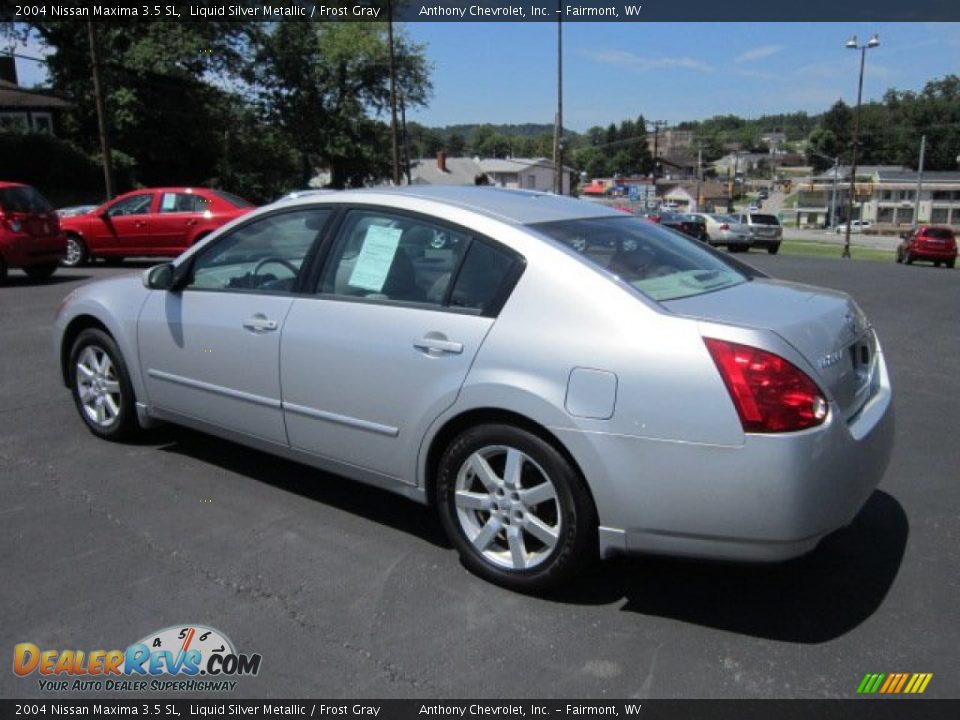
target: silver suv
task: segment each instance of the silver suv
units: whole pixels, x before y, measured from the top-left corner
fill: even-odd
[[[782,227],[777,217],[773,214],[754,212],[745,212],[736,217],[740,223],[749,227],[753,238],[752,247],[765,247],[770,254],[777,254],[782,240]]]

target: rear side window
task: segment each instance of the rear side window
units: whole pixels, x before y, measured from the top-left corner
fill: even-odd
[[[48,213],[54,210],[52,206],[40,193],[30,186],[17,186],[15,187],[0,188],[0,210],[12,213]]]
[[[765,214],[750,214],[750,220],[753,224],[766,225],[779,225],[779,222],[776,216]]]
[[[192,193],[186,193],[168,192],[162,194],[160,209],[160,213],[179,213],[184,212],[201,213],[208,208],[209,202],[206,198]]]
[[[472,309],[487,314],[499,303],[515,264],[515,258],[502,249],[494,247],[481,241],[475,241],[471,245],[463,264],[458,273],[449,300],[449,306],[454,307]]]

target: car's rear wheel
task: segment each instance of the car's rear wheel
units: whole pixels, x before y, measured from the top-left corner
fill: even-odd
[[[908,251],[905,255],[905,262],[907,265],[911,265],[914,261],[914,259],[913,255],[909,252]]]
[[[955,268],[956,258],[952,258],[952,259],[945,261],[946,267],[951,269]]]
[[[777,244],[769,246],[768,246],[767,250],[769,254],[774,255],[778,253],[780,246],[779,242]]]
[[[902,249],[898,247],[896,251],[895,262],[898,263],[902,263],[903,261],[903,253]]]
[[[133,391],[123,357],[113,339],[102,330],[91,328],[81,332],[73,344],[70,355],[69,380],[75,403],[81,417],[89,429],[98,436],[110,440],[121,440],[131,435],[137,428]]]
[[[64,266],[71,267],[76,267],[84,265],[89,260],[89,252],[84,242],[78,235],[72,234],[67,234],[67,245],[66,254],[61,262]]]
[[[555,447],[535,434],[511,425],[489,424],[469,429],[457,437],[447,449],[440,461],[437,486],[437,504],[443,525],[468,569],[493,582],[521,591],[543,591],[562,583],[596,556],[597,521],[593,502],[579,473]]]
[[[48,263],[24,267],[24,272],[33,280],[43,280],[52,276],[58,267],[57,261],[52,263]]]
[[[7,265],[1,255],[0,258],[0,285],[5,281],[7,274]]]

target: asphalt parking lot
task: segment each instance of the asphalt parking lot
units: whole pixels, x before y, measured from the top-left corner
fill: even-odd
[[[602,564],[562,594],[547,598],[527,597],[491,586],[464,571],[432,511],[394,496],[191,431],[162,427],[130,445],[99,442],[84,428],[60,379],[51,351],[51,328],[57,304],[76,285],[131,269],[98,266],[58,272],[45,284],[31,285],[16,271],[0,289],[0,598],[0,650],[9,664],[15,643],[32,642],[43,648],[120,649],[163,627],[200,622],[225,632],[241,652],[262,654],[260,675],[241,679],[231,697],[603,698],[852,697],[867,672],[933,672],[926,697],[960,697],[958,672],[960,569],[960,271],[876,263],[749,254],[746,259],[773,276],[851,291],[877,327],[890,363],[897,400],[897,445],[886,477],[852,526],[830,537],[806,558],[775,566],[747,566],[633,557]],[[17,678],[6,665],[0,673],[0,697],[43,697],[36,676]]]

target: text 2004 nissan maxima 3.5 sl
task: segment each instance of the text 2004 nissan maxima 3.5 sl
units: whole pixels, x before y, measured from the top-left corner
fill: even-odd
[[[465,565],[488,579],[519,589],[541,589],[557,584],[598,554],[648,552],[742,560],[783,560],[811,550],[826,534],[850,522],[877,484],[887,466],[893,434],[892,392],[880,344],[856,303],[842,293],[772,280],[683,236],[621,213],[568,198],[491,188],[409,188],[393,191],[352,191],[275,203],[229,224],[172,262],[143,273],[85,285],[68,296],[57,318],[56,353],[83,422],[98,436],[116,440],[158,420],[180,423],[434,504]]]

